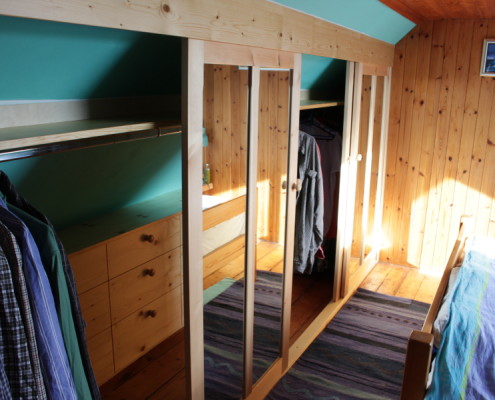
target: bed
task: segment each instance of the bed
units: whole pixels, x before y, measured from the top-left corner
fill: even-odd
[[[495,398],[495,238],[470,237],[470,219],[464,219],[461,224],[459,234],[442,278],[440,284],[421,331],[412,331],[408,344],[401,396],[402,400],[425,399],[488,399]]]

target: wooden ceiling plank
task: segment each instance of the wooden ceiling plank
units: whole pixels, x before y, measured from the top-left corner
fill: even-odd
[[[417,24],[427,20],[454,19],[495,19],[495,0],[379,0],[385,5]]]
[[[416,9],[411,8],[405,1],[399,0],[378,0],[385,5],[411,21],[418,25],[422,22],[427,19],[424,14],[421,13],[421,8],[419,7]]]

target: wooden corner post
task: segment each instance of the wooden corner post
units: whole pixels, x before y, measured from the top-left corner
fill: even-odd
[[[204,399],[204,350],[203,327],[203,257],[200,244],[202,243],[202,138],[204,63],[204,42],[199,40],[183,39],[182,52],[182,193],[183,274],[186,371],[186,387],[188,399],[199,400]]]

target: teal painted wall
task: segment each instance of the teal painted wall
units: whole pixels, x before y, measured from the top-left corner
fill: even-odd
[[[154,197],[163,193],[180,189],[181,171],[181,138],[179,134],[175,134],[158,138],[67,152],[1,163],[0,167],[9,177],[23,196],[48,216],[57,228],[62,228],[117,209]]]
[[[175,62],[180,55],[180,39],[173,37],[110,29],[0,16],[0,100],[78,99],[161,94],[180,94],[180,63]]]
[[[365,34],[380,40],[395,44],[416,25],[377,0],[279,0],[272,0],[278,3],[317,17]]]
[[[302,59],[301,82],[301,89],[316,90],[328,93],[327,99],[343,99],[345,93],[346,61],[335,59],[303,54]]]
[[[89,98],[169,94],[180,94],[180,39],[164,36],[34,20],[0,17],[0,100],[84,99]],[[8,174],[20,193],[46,214],[58,229],[161,194],[181,188],[181,146],[180,135],[171,135],[160,138],[106,146],[1,163],[0,168]]]

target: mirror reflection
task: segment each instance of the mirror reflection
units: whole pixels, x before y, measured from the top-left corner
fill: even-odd
[[[364,208],[365,202],[366,165],[368,154],[368,135],[370,115],[369,116],[371,101],[371,76],[364,75],[363,79],[361,97],[361,106],[358,145],[358,156],[354,213],[353,231],[349,272],[351,276],[362,263],[364,258],[363,247],[365,237],[363,227],[366,227],[365,221],[368,216]]]
[[[261,70],[260,76],[258,138],[257,217],[257,235],[254,310],[253,363],[253,382],[257,381],[261,376],[279,356],[280,350],[282,304],[283,266],[286,207],[286,193],[289,121],[290,70]]]
[[[204,65],[204,79],[203,186],[203,226],[204,300],[205,397],[209,399],[230,398],[242,398],[243,360],[244,282],[244,272],[246,181],[246,159],[248,104],[248,71],[235,66],[221,65]]]
[[[377,188],[379,167],[382,121],[383,98],[384,82],[384,77],[376,77],[376,94],[374,110],[373,127],[372,149],[371,172],[370,179],[369,202],[367,221],[366,237],[364,245],[364,257],[366,257],[373,249],[377,244],[376,232],[378,232],[378,227],[375,227],[375,217],[377,198]]]

